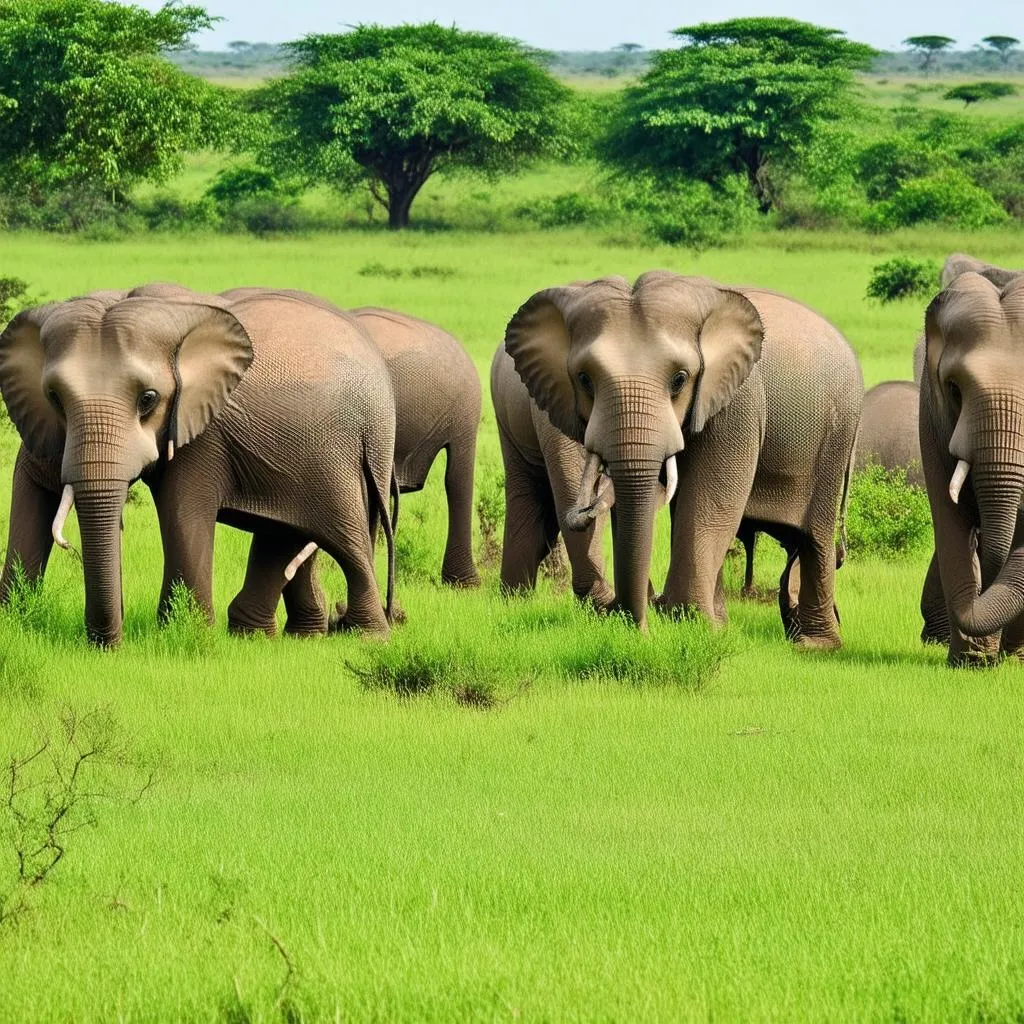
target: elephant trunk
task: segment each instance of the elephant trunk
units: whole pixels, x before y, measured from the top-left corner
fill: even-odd
[[[628,460],[609,463],[615,494],[613,542],[616,607],[627,613],[642,630],[646,629],[648,590],[655,514],[658,508],[660,493],[659,477],[663,461],[659,453],[652,458],[641,455]]]
[[[597,453],[589,452],[586,459],[576,503],[564,513],[564,525],[566,529],[574,531],[583,531],[610,507],[609,483],[601,458]]]
[[[966,581],[952,599],[954,618],[962,632],[971,636],[985,636],[998,632],[1024,610],[1024,549],[1013,550],[1013,543],[1024,485],[1024,452],[1020,443],[1021,415],[1009,413],[995,414],[993,427],[977,433],[974,448],[975,459],[970,468],[970,476],[980,518],[979,558],[982,580],[982,594],[978,596],[974,583]]]
[[[85,583],[85,615],[88,638],[95,644],[106,647],[115,646],[120,642],[122,631],[122,584],[120,527],[122,512],[127,498],[128,482],[108,482],[97,485],[80,483],[74,489],[82,546],[82,555]]]

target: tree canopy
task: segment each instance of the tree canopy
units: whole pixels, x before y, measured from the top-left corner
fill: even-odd
[[[979,81],[958,86],[948,90],[942,98],[950,100],[961,100],[967,105],[982,101],[1016,95],[1017,91],[1016,87],[1011,83],[990,81]]]
[[[1005,35],[990,35],[983,38],[982,42],[999,55],[1000,61],[1004,64],[1008,63],[1013,50],[1019,45],[1020,40],[1014,37]]]
[[[941,35],[919,35],[913,37],[909,37],[903,40],[903,44],[919,54],[922,58],[922,70],[927,73],[937,55],[954,44],[957,40]]]
[[[297,173],[310,182],[326,182],[343,188],[364,182],[387,211],[391,228],[406,227],[413,199],[432,174],[457,167],[492,173],[513,171],[535,157],[567,151],[571,145],[568,128],[569,91],[542,68],[531,51],[512,39],[429,24],[393,27],[361,26],[345,34],[311,35],[288,46],[294,65],[293,73],[263,89],[256,102],[266,116],[261,158],[279,171]]]
[[[119,194],[139,179],[164,180],[180,168],[183,152],[211,143],[227,105],[216,88],[179,70],[161,55],[166,51],[185,47],[191,35],[214,22],[201,7],[168,3],[153,14],[138,7],[94,0],[1,0],[0,5],[0,176],[9,188],[91,184]]]
[[[648,170],[669,175],[685,174],[713,184],[737,172],[746,176],[763,210],[771,208],[773,197],[770,165],[782,166],[795,160],[810,141],[817,122],[839,117],[856,69],[868,67],[874,52],[869,46],[847,40],[842,32],[790,19],[769,17],[737,19],[682,28],[675,32],[687,45],[655,55],[650,70],[624,94],[623,102],[600,147],[603,157],[623,170]]]

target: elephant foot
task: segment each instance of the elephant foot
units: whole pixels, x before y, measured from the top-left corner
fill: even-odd
[[[307,622],[294,623],[290,620],[287,620],[284,630],[284,634],[292,637],[301,638],[312,638],[324,636],[328,631],[328,626],[326,621],[318,623],[305,623]]]
[[[240,637],[250,637],[261,634],[273,639],[277,634],[277,626],[276,621],[259,624],[230,618],[227,626],[229,635]]]
[[[335,607],[335,612],[330,615],[328,622],[328,633],[353,632],[359,632],[371,635],[378,635],[385,638],[390,637],[390,626],[386,620],[381,623],[369,623],[353,621],[349,614],[348,606],[343,602],[336,602]],[[396,622],[405,622],[404,614],[393,601],[393,608],[397,609],[402,618],[392,618]]]
[[[922,643],[926,645],[938,645],[945,646],[949,644],[950,640],[950,633],[948,629],[944,631],[931,629],[926,625],[922,630],[920,637]]]
[[[946,660],[949,667],[958,668],[983,669],[993,667],[1000,661],[998,653],[968,650],[962,650],[956,651],[950,650]]]
[[[842,639],[837,635],[810,636],[802,633],[794,641],[794,646],[801,650],[824,651],[834,651],[842,648]]]
[[[481,587],[481,580],[479,576],[475,571],[470,574],[455,574],[442,571],[441,579],[442,585],[460,589],[474,589]]]

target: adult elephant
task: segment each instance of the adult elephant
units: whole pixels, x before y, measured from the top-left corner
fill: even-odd
[[[920,396],[920,443],[926,483],[931,506],[940,581],[952,626],[948,654],[950,665],[987,662],[1000,652],[1019,653],[1024,646],[1024,536],[1019,525],[1024,479],[1024,385],[1020,364],[1020,340],[1024,333],[1024,276],[1012,276],[1001,286],[990,275],[968,270],[955,278],[929,305],[925,321],[926,356]],[[980,594],[973,563],[975,545],[980,566]]]
[[[285,296],[253,296],[232,304],[207,296],[130,295],[118,301],[88,296],[19,313],[0,337],[0,389],[25,447],[16,466],[9,547],[0,592],[8,596],[15,567],[20,562],[31,580],[43,572],[53,539],[62,542],[62,525],[73,501],[78,510],[86,591],[85,618],[89,639],[103,646],[117,644],[122,632],[120,522],[129,484],[140,476],[152,489],[160,522],[165,564],[160,606],[166,612],[174,583],[186,584],[212,619],[213,528],[218,521],[279,539],[290,533],[289,549],[274,552],[283,572],[297,565],[296,552],[309,538],[339,561],[349,585],[348,625],[387,634],[393,593],[394,547],[386,500],[391,480],[394,443],[394,398],[387,370],[374,344],[356,322]],[[382,606],[373,567],[372,535],[380,521],[390,551],[386,608]],[[53,520],[52,538],[38,525]]]
[[[848,480],[863,389],[857,358],[836,328],[793,299],[757,288],[726,288],[710,280],[657,271],[642,275],[632,286],[622,277],[546,289],[529,298],[507,325],[505,347],[535,401],[563,433],[583,443],[587,456],[580,493],[567,518],[581,524],[596,508],[603,475],[609,475],[615,488],[614,563],[616,605],[645,627],[654,515],[661,481],[671,497],[672,548],[665,588],[658,603],[666,609],[695,609],[720,622],[726,618],[720,575],[725,553],[744,521],[796,548],[801,560],[800,643],[833,649],[841,643],[833,605],[836,515]]]
[[[612,605],[613,594],[604,577],[603,533],[614,496],[610,482],[580,522],[567,523],[566,516],[572,513],[581,491],[586,456],[581,445],[555,427],[546,413],[539,408],[517,373],[512,359],[500,345],[492,359],[490,385],[505,473],[505,514],[501,572],[502,588],[509,592],[534,589],[540,563],[553,550],[560,533],[564,538],[574,594],[602,609]]]
[[[475,365],[459,341],[436,324],[394,311],[366,306],[346,311],[310,293],[286,288],[278,292],[354,318],[376,344],[386,363],[394,389],[396,409],[395,464],[397,482],[401,493],[421,491],[430,469],[442,449],[446,452],[445,488],[448,511],[448,532],[441,570],[441,582],[452,586],[475,587],[480,583],[472,552],[473,489],[476,445],[481,409],[481,384]],[[260,288],[239,288],[220,293],[229,301],[269,290]]]

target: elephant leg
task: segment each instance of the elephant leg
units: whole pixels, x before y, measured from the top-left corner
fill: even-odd
[[[724,565],[719,571],[716,583],[714,597],[714,603],[715,617],[716,621],[727,621],[727,612],[725,600],[724,575]]]
[[[787,550],[787,560],[780,578],[778,598],[780,612],[786,637],[791,640],[799,640],[800,632],[799,609],[799,593],[801,576],[798,555],[798,551],[795,547]]]
[[[754,594],[754,561],[757,539],[757,533],[753,528],[741,526],[738,536],[744,548],[745,556],[745,568],[744,581],[741,593],[742,597],[749,598]]]
[[[949,643],[951,630],[939,572],[937,555],[933,552],[923,585],[920,608],[924,623],[921,635],[922,642],[928,644],[940,644],[945,645]]]
[[[169,486],[165,479],[155,496],[164,556],[164,570],[157,616],[163,622],[170,613],[172,592],[176,584],[184,585],[191,593],[211,624],[215,619],[212,595],[212,582],[215,530],[219,504],[217,500],[196,490],[190,494],[187,508],[174,496],[180,493],[182,486]]]
[[[444,584],[461,587],[476,587],[481,584],[473,558],[472,541],[473,488],[476,445],[476,435],[459,439],[449,444],[446,449],[445,489],[448,508],[448,532],[441,576]]]
[[[531,590],[535,588],[539,565],[553,547],[558,535],[558,525],[553,496],[543,472],[527,464],[513,444],[499,428],[505,472],[505,494],[506,502],[501,574],[502,589],[508,592]]]
[[[321,524],[323,532],[312,537],[324,551],[338,562],[346,579],[347,603],[336,625],[340,630],[356,629],[385,636],[390,635],[390,625],[386,617],[375,572],[373,541],[379,518],[376,506],[368,497],[367,486],[360,473],[355,480],[346,482],[325,506]]]
[[[800,574],[798,609],[799,635],[796,642],[801,646],[818,649],[836,649],[841,646],[834,601],[835,566],[836,560],[835,542],[832,536],[805,535],[799,546]]]
[[[577,597],[603,610],[614,602],[614,592],[604,578],[604,534],[608,518],[606,514],[600,516],[583,531],[561,530],[571,568],[572,588]],[[582,465],[578,445],[552,427],[540,437],[550,492],[553,499],[558,530],[563,522],[565,514],[578,500],[582,477]]]
[[[728,621],[724,601],[715,602],[719,578],[728,550],[740,528],[756,470],[756,456],[745,462],[736,461],[736,440],[725,436],[708,437],[706,432],[690,441],[687,454],[679,456],[680,479],[672,510],[672,540],[670,560],[665,587],[658,605],[669,611],[683,610],[701,612],[719,625]],[[728,461],[730,467],[729,474],[722,473],[719,468]]]
[[[59,504],[59,495],[42,487],[32,479],[25,465],[24,449],[19,452],[14,471],[7,552],[0,582],[0,603],[7,603],[19,569],[27,583],[34,584],[43,576],[53,545],[51,526]]]
[[[301,565],[292,581],[285,582],[284,569],[305,544],[303,538],[290,528],[259,530],[253,534],[243,586],[228,608],[228,632],[243,634],[262,632],[272,637],[277,631],[276,610],[283,593],[288,616],[285,632],[295,635],[319,635],[326,632],[327,622],[323,596],[316,576],[315,553]]]

